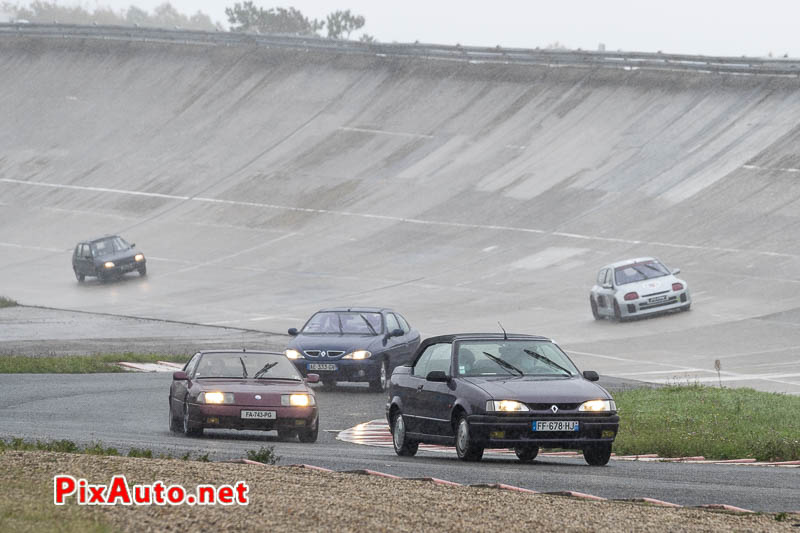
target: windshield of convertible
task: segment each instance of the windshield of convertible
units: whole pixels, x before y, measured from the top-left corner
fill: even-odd
[[[666,276],[670,274],[669,270],[662,264],[655,260],[651,260],[615,268],[615,279],[616,285],[622,285],[636,282],[658,277]]]
[[[518,340],[500,340],[486,341],[463,341],[458,344],[456,370],[457,374],[465,377],[524,376],[568,377],[580,374],[578,370],[563,351],[554,344],[548,341]]]
[[[316,312],[302,329],[302,334],[324,334],[377,335],[383,333],[383,321],[380,313],[351,311],[341,312]]]
[[[231,353],[204,353],[195,368],[194,379],[211,378],[227,378],[276,379],[301,381],[302,379],[295,367],[283,354],[272,354],[237,352]]]
[[[91,246],[94,256],[99,257],[110,255],[130,249],[130,245],[123,239],[121,237],[115,236],[93,242]]]

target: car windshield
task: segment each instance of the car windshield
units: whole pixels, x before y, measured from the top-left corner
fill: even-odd
[[[658,277],[666,276],[670,274],[669,270],[662,264],[654,259],[615,268],[615,281],[617,285],[622,285]]]
[[[550,341],[524,340],[463,341],[457,344],[457,375],[469,377],[516,376],[533,376],[566,377],[578,375],[579,371],[565,353],[557,346]]]
[[[238,352],[230,353],[207,353],[202,355],[194,374],[194,378],[200,379],[207,378],[214,378],[289,379],[298,381],[302,379],[295,367],[283,354],[273,354]]]
[[[302,334],[332,334],[377,335],[381,334],[383,330],[383,320],[380,313],[351,311],[343,312],[326,312],[315,313],[302,329]]]
[[[130,246],[123,238],[116,236],[92,242],[91,246],[94,256],[99,257],[110,255],[130,249]]]

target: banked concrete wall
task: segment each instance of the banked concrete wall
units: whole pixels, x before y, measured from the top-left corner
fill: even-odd
[[[510,329],[585,340],[696,328],[797,308],[800,267],[800,82],[797,78],[668,71],[488,64],[244,46],[224,46],[3,36],[0,44],[0,292],[29,303],[276,330],[293,325],[322,305],[393,305],[426,333],[494,328],[499,319]],[[586,300],[598,266],[620,258],[652,254],[681,269],[699,296],[694,312],[671,320],[649,321],[626,330],[594,327]],[[150,256],[150,277],[111,285],[77,285],[69,268],[69,250],[76,239],[120,231]]]

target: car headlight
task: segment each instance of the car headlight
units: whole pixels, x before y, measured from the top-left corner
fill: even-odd
[[[114,262],[110,261],[106,262],[104,264],[105,269],[106,268],[112,268],[115,266]]]
[[[526,412],[530,410],[526,405],[520,402],[512,400],[490,400],[486,402],[486,410],[490,412]]]
[[[217,391],[211,392],[201,392],[197,399],[200,403],[211,404],[230,404],[234,403],[234,393],[225,393]]]
[[[343,356],[342,359],[362,360],[371,357],[371,352],[364,350],[357,350]]]
[[[315,405],[315,398],[313,395],[305,394],[290,394],[286,395],[281,395],[281,405],[285,406],[306,407]]]
[[[587,401],[580,405],[578,410],[582,412],[607,412],[616,411],[616,406],[614,400],[609,400],[593,400]]]
[[[136,254],[134,258],[136,262],[140,262],[144,260],[144,255],[140,253],[141,254]]]
[[[292,359],[292,360],[301,358],[301,355],[299,351],[292,349],[287,349],[286,351],[285,349],[285,354],[288,359]]]

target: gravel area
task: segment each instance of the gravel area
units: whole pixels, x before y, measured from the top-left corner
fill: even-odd
[[[352,474],[328,473],[297,468],[157,459],[141,459],[38,452],[7,451],[0,456],[0,479],[23,479],[28,505],[38,505],[44,514],[52,509],[52,479],[55,474],[67,474],[86,479],[91,483],[107,483],[113,475],[124,474],[130,484],[162,480],[165,484],[180,483],[190,490],[200,483],[224,484],[245,480],[250,486],[248,506],[126,506],[88,507],[66,506],[74,518],[89,523],[106,523],[121,531],[188,531],[203,523],[204,529],[231,531],[438,531],[619,531],[797,531],[800,515],[783,515],[779,521],[774,514],[738,514],[686,508],[667,508],[643,504],[587,501],[563,497],[479,488],[443,486],[428,482],[390,479]],[[23,493],[6,489],[0,492],[0,516],[14,518],[16,506],[22,506]]]

